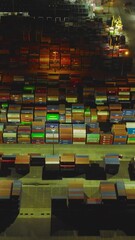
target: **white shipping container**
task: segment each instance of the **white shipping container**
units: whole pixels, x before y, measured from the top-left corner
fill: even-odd
[[[126,128],[135,128],[135,122],[126,122]]]

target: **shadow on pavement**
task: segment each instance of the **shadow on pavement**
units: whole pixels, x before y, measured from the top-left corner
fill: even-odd
[[[74,233],[75,230],[77,236],[100,236],[102,230],[104,230],[107,234],[110,230],[111,231],[116,234],[117,231],[122,231],[122,234],[129,236],[135,236],[135,232],[134,223],[132,220],[134,215],[134,210],[130,210],[118,211],[118,209],[114,210],[114,208],[113,211],[108,208],[109,209],[94,209],[88,210],[87,208],[87,212],[82,210],[71,210],[56,212],[52,215],[51,224],[51,236],[64,236],[69,235]]]
[[[10,211],[0,211],[0,233],[4,232],[12,223],[13,225],[13,223],[16,219],[19,213],[19,212],[18,210],[12,211],[8,210]]]
[[[97,163],[92,163],[90,168],[88,172],[86,174],[86,179],[89,180],[106,180],[106,174],[104,169],[105,168],[101,166]]]

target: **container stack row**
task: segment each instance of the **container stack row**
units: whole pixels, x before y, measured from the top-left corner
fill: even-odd
[[[1,175],[5,172],[10,168],[15,168],[15,171],[18,173],[28,173],[30,170],[30,155],[26,154],[16,154],[18,155],[14,154],[13,155],[11,154],[1,154],[0,163],[1,163],[0,172],[1,170]]]
[[[130,107],[126,108],[125,108],[120,105],[122,110],[118,110],[119,107],[110,105],[108,106],[103,106],[99,108],[99,106],[92,107],[91,105],[87,106],[83,105],[83,109],[81,113],[77,109],[76,113],[74,112],[73,107],[77,107],[78,105],[77,103],[71,104],[71,105],[67,107],[66,104],[55,104],[49,105],[51,104],[47,104],[44,106],[19,106],[16,104],[7,104],[1,103],[0,112],[0,119],[1,123],[17,123],[15,124],[22,123],[30,123],[33,121],[53,122],[66,123],[75,123],[73,124],[82,123],[87,123],[85,124],[100,122],[109,122],[110,124],[117,123],[133,122],[135,119],[135,112],[134,105],[131,109]],[[11,112],[12,110],[10,109],[15,109]],[[125,114],[126,112],[126,116],[125,118]]]
[[[131,126],[131,122],[123,123],[116,123],[109,127],[108,128],[108,132],[104,130],[103,126],[96,122],[88,124],[82,123],[78,123],[74,124],[70,123],[63,123],[61,124],[54,122],[33,121],[35,122],[26,122],[17,124],[13,123],[12,124],[4,123],[0,123],[0,143],[9,144],[48,144],[58,144],[56,143],[63,144],[103,144],[108,145],[113,144],[115,145],[134,144],[134,140],[135,136],[133,128],[128,127]],[[100,127],[94,127],[98,125]]]
[[[88,155],[80,155],[69,153],[64,153],[66,154],[58,155],[49,155],[45,156],[44,161],[42,176],[43,179],[50,178],[62,178],[62,176],[68,176],[68,177],[77,175],[78,174],[87,174],[89,170],[90,166],[90,162],[89,157]]]
[[[101,76],[100,79],[97,75],[96,78],[92,77],[86,71],[86,75],[84,77],[79,71],[71,72],[67,72],[63,73],[59,72],[54,72],[50,73],[50,72],[37,71],[32,73],[27,71],[19,74],[15,71],[14,73],[1,70],[0,73],[0,83],[8,89],[11,84],[12,88],[16,83],[16,85],[20,90],[27,91],[29,90],[35,92],[45,92],[47,86],[51,86],[53,84],[62,84],[61,86],[67,84],[72,83],[76,84],[82,82],[84,83],[83,90],[85,98],[90,95],[93,96],[95,92],[101,91],[100,90],[98,86],[97,88],[97,83],[99,83],[103,91],[104,88],[104,90],[107,95],[114,96],[119,95],[117,94],[122,95],[122,89],[125,94],[126,91],[129,96],[129,92],[133,93],[133,97],[134,96],[135,88],[135,75],[133,74],[127,74],[123,76],[120,75],[107,78],[106,76]]]
[[[84,188],[83,183],[72,182],[68,185],[68,189],[67,194],[63,196],[65,197],[57,196],[52,198],[52,213],[56,210],[64,210],[64,208],[68,210],[71,209],[77,211],[75,210],[82,211],[86,211],[94,209],[102,210],[103,210],[104,214],[108,212],[108,208],[109,206],[109,214],[113,213],[120,214],[121,210],[124,210],[126,213],[126,210],[130,209],[130,210],[135,208],[135,190],[133,187],[129,188],[126,187],[123,181],[111,182],[107,182],[103,181],[105,182],[100,182],[98,196],[94,197],[85,195],[85,191]],[[58,203],[63,202],[62,206]],[[57,209],[58,205],[60,207]]]
[[[126,125],[127,132],[128,134],[128,138],[127,143],[134,144],[135,142],[135,123],[133,122],[127,122]]]
[[[68,186],[68,195],[67,193],[68,197],[67,195],[68,202],[67,200],[68,204],[69,209],[71,207],[76,208],[82,205],[83,203],[84,205],[84,200],[85,198],[83,184],[81,183],[77,182],[75,183],[70,183]]]
[[[5,83],[1,83],[0,96],[0,103],[9,103],[35,105],[43,106],[48,103],[54,102],[69,103],[78,103],[78,107],[73,107],[72,112],[76,115],[81,118],[81,113],[83,113],[83,106],[79,103],[80,99],[87,107],[90,103],[95,106],[105,106],[109,104],[114,103],[129,104],[130,102],[135,103],[135,89],[133,85],[128,87],[129,90],[126,98],[123,97],[124,90],[122,92],[121,89],[127,89],[126,87],[110,87],[112,88],[106,86],[100,90],[96,87],[91,87],[81,86],[81,90],[78,84],[82,81],[78,76],[77,83],[72,82],[72,76],[68,83],[63,85],[59,80],[51,79],[47,75],[45,86],[37,80],[39,86],[35,86],[35,85],[27,82],[23,83],[21,82],[9,84],[5,86]],[[17,108],[11,108],[9,113],[15,112],[16,118],[20,106]],[[125,112],[125,116],[127,115],[132,116],[133,112]],[[119,94],[121,94],[122,97],[119,97]],[[111,93],[112,97],[109,97]],[[96,84],[101,84],[100,82]],[[104,92],[99,92],[102,90]],[[107,108],[103,110],[108,110]],[[53,78],[53,76],[50,77]],[[106,115],[106,113],[103,114]],[[11,117],[12,120],[12,114]],[[58,77],[59,79],[59,74]]]
[[[9,175],[8,170],[11,169],[12,171],[13,167],[17,173],[22,174],[26,174],[30,172],[30,167],[33,166],[42,166],[43,180],[47,176],[51,178],[52,178],[59,175],[59,177],[60,177],[65,174],[66,174],[70,176],[71,172],[73,175],[83,173],[81,174],[85,174],[89,171],[90,165],[89,155],[74,154],[70,153],[66,153],[61,155],[53,154],[44,155],[31,153],[29,154],[5,154],[1,153],[0,156],[0,175],[3,176],[8,173]]]
[[[110,154],[106,154],[104,158],[105,168],[106,173],[114,174],[118,173],[120,164],[120,161],[119,154],[116,154],[112,153]]]
[[[112,202],[116,202],[117,199],[115,187],[115,183],[107,182],[101,182],[100,184],[100,188],[101,198],[104,203],[110,202],[114,203]]]
[[[18,212],[20,208],[21,195],[22,191],[22,184],[20,180],[1,180],[0,183],[0,212],[4,212],[8,211],[8,213],[14,211]]]

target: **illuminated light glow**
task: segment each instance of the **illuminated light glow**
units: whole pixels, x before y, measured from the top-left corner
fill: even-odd
[[[125,55],[129,55],[129,51],[125,51]]]
[[[34,138],[44,138],[45,137],[45,133],[31,133],[31,137]]]
[[[32,122],[28,122],[30,121],[26,122],[23,121],[22,120],[21,125],[25,125],[32,124]]]
[[[0,106],[2,106],[2,108],[7,108],[8,107],[8,103],[4,103]]]
[[[47,113],[46,118],[47,121],[59,121],[59,114],[57,113]]]
[[[70,0],[71,3],[75,3],[76,0]]]
[[[23,86],[25,87],[22,89],[27,90],[34,90],[35,88],[35,86],[29,86],[31,85],[27,86]]]

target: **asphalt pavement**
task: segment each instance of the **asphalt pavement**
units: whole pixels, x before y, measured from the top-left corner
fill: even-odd
[[[19,179],[23,182],[23,187],[20,212],[15,221],[9,224],[7,228],[0,235],[0,239],[5,240],[15,240],[22,239],[20,240],[35,239],[60,239],[62,240],[75,238],[84,240],[103,239],[132,239],[132,236],[127,236],[124,230],[120,228],[116,230],[113,226],[108,229],[103,229],[100,224],[99,227],[88,232],[88,227],[81,237],[78,227],[74,228],[73,225],[61,220],[55,216],[52,216],[51,202],[51,198],[58,197],[63,197],[67,196],[68,188],[69,183],[81,182],[83,185],[85,195],[89,197],[100,197],[99,187],[101,179],[103,182],[105,179],[112,182],[116,182],[118,180],[123,180],[127,188],[133,187],[135,185],[135,181],[130,181],[130,177],[128,171],[128,164],[131,158],[134,154],[134,150],[133,146],[115,146],[111,145],[107,146],[95,145],[59,145],[59,144],[55,146],[55,152],[59,153],[67,152],[89,154],[90,158],[90,163],[98,163],[102,171],[100,176],[96,173],[96,169],[92,171],[94,172],[88,180],[84,174],[73,177],[63,177],[62,179],[42,180],[42,167],[31,167],[29,173],[25,175],[17,174],[14,169],[11,169],[11,174],[5,178],[1,176],[0,180],[5,179]],[[36,152],[45,154],[46,153],[52,153],[52,145],[21,145],[5,145],[0,146],[0,151],[7,153],[21,153]],[[104,174],[104,168],[103,155],[108,152],[123,153],[123,158],[120,163],[119,171],[116,175]]]

